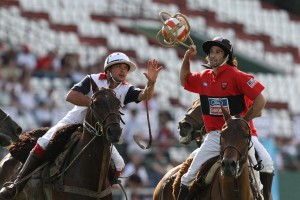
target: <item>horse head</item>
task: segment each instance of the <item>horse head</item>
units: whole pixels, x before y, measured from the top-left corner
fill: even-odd
[[[180,122],[179,120],[178,127],[179,133],[181,137],[180,138],[180,143],[185,144],[189,144],[191,141],[200,136],[201,130],[204,124],[203,121],[202,117],[202,113],[200,101],[198,98],[193,104],[187,111],[186,115],[184,117]]]
[[[86,129],[92,134],[96,136],[100,136],[105,135],[106,141],[110,143],[114,143],[118,142],[122,133],[122,129],[120,125],[121,115],[119,110],[121,106],[120,100],[116,96],[114,91],[110,89],[102,88],[99,89],[93,82],[92,84],[93,92],[94,92],[91,98],[90,106],[89,106],[84,124],[85,129]]]
[[[21,133],[22,132],[22,128],[7,114],[2,110],[0,108],[0,146],[6,146],[10,145],[12,141],[18,141],[19,139],[19,137],[18,137]]]
[[[248,150],[250,149],[251,137],[251,130],[249,124],[248,124],[250,112],[247,112],[243,118],[237,117],[232,117],[229,113],[225,108],[221,107],[225,121],[225,123],[222,129],[220,141],[221,145],[221,174],[226,176],[230,176],[235,178],[239,177],[245,167],[247,167]]]

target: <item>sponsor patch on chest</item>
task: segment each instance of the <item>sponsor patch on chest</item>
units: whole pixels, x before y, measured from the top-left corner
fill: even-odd
[[[212,115],[222,115],[221,105],[222,106],[229,112],[230,111],[229,108],[229,102],[227,98],[208,98],[209,104],[209,113]]]

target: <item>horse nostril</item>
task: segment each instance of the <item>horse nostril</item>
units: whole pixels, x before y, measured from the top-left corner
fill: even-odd
[[[115,127],[114,125],[109,127],[108,127],[106,131],[107,132],[107,136],[111,143],[115,143],[119,142],[120,137],[122,132],[122,128],[121,127],[117,125]]]
[[[231,176],[233,176],[235,174],[236,166],[236,162],[232,159],[223,159],[221,163],[221,167],[224,173],[224,175]]]
[[[236,168],[236,161],[235,163],[232,159],[230,166],[233,170],[234,169]]]

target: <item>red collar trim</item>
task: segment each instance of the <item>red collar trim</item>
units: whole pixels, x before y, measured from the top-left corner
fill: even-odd
[[[100,73],[99,76],[99,80],[106,80],[107,79],[107,75],[104,73]],[[121,83],[125,85],[126,84],[130,84],[125,80]]]

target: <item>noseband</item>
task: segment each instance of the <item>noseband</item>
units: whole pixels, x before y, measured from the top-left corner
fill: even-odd
[[[250,131],[251,129],[249,124],[245,119],[241,118],[234,118],[226,121],[226,124],[228,124],[234,120],[240,120],[244,122],[247,125],[248,129],[248,133],[245,134],[246,139],[247,137],[247,142],[244,147],[243,147],[241,151],[240,149],[232,145],[229,145],[224,148],[225,149],[220,151],[222,152],[220,154],[222,159],[226,150],[230,149],[229,148],[233,149],[238,152],[239,156],[236,167],[237,168],[236,172],[235,177],[236,178],[240,176],[246,164],[245,160],[248,158],[246,157],[245,159],[246,154],[246,151],[250,151],[249,150],[252,146],[253,145],[251,141],[251,135]],[[221,143],[221,138],[224,137],[221,133],[220,140]],[[242,163],[242,167],[240,167],[240,163]]]

